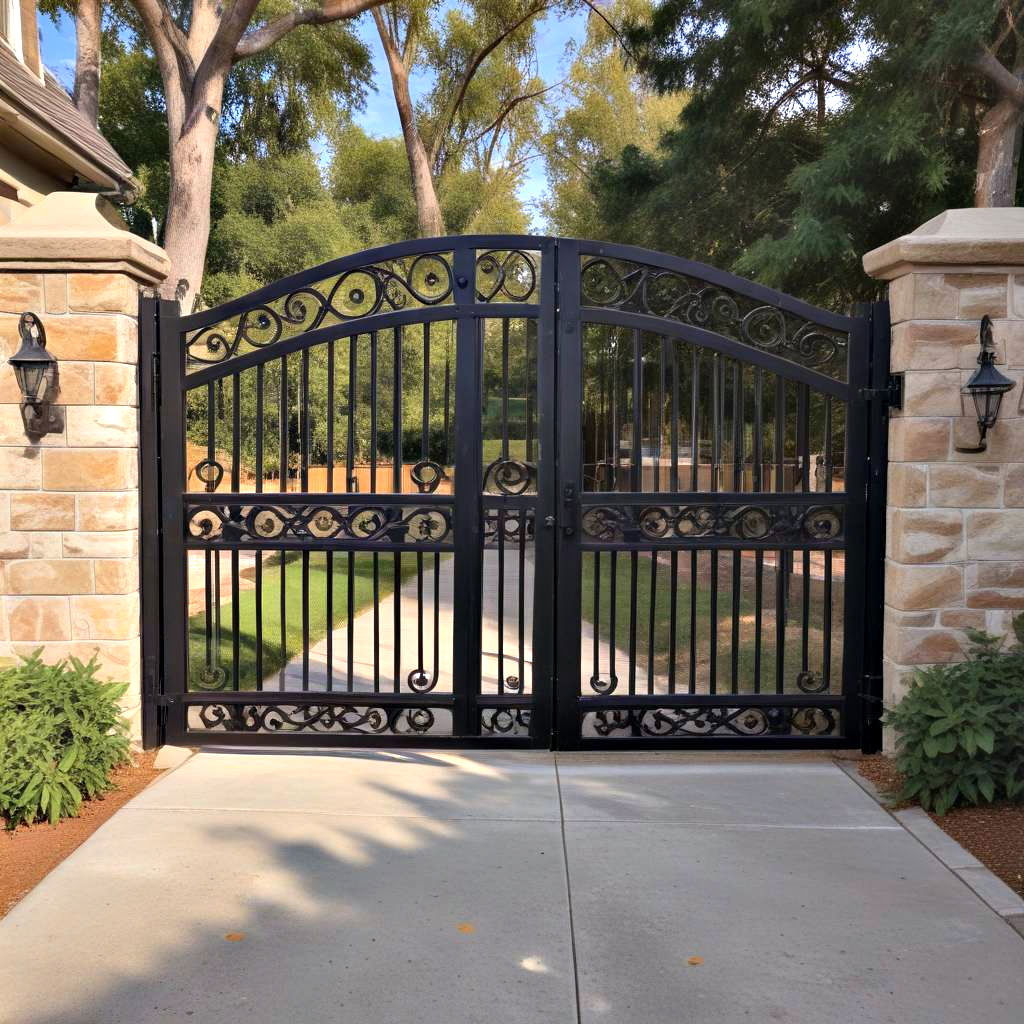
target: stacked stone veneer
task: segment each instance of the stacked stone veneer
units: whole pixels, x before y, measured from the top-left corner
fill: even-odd
[[[1005,634],[1013,615],[1024,610],[1024,272],[1024,210],[951,210],[912,233],[865,256],[868,273],[888,280],[892,325],[891,370],[906,375],[903,411],[894,411],[890,422],[884,624],[884,690],[887,705],[899,700],[911,675],[921,666],[963,659],[968,627]],[[959,392],[977,365],[980,320],[986,313],[993,318],[998,368],[1018,383],[1004,398],[998,423],[988,436],[988,451],[978,454],[958,453],[955,446],[977,444],[978,433],[974,405]]]
[[[166,259],[160,250],[128,235],[101,212],[95,196],[56,194],[0,230],[0,595],[0,656],[11,658],[42,648],[48,662],[74,655],[84,660],[98,655],[102,677],[129,682],[124,704],[136,735],[139,727],[140,677],[138,350],[137,321],[139,288],[161,280]],[[60,403],[65,409],[66,430],[31,440],[24,434],[17,381],[6,359],[19,347],[18,316],[26,310],[39,314],[45,328],[49,351],[59,359]]]

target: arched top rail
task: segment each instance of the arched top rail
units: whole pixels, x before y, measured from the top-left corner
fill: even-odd
[[[576,278],[584,320],[594,310],[685,324],[833,381],[845,382],[856,321],[704,264],[632,246],[531,235],[468,235],[414,240],[368,250],[322,264],[214,308],[178,318],[191,376],[255,358],[254,353],[272,349],[278,353],[304,346],[303,339],[332,327],[331,336],[388,328],[390,318],[397,324],[464,315],[488,315],[492,307],[500,306],[502,315],[535,315],[541,306],[541,277],[557,273],[559,282]]]

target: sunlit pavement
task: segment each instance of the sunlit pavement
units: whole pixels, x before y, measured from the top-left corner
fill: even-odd
[[[1024,941],[831,761],[780,756],[600,755],[352,750],[328,753],[202,753],[156,783],[116,815],[0,922],[0,1020],[5,1024],[145,1024],[152,1021],[242,1024],[588,1022],[660,1024],[783,1021],[1020,1024],[1024,993]]]

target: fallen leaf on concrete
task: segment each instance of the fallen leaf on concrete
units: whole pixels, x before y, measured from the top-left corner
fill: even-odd
[[[462,922],[456,926],[458,931],[463,934],[471,934],[475,932],[475,926],[467,922]]]
[[[225,941],[234,942],[238,942],[243,941],[246,937],[245,933],[239,932],[230,932],[224,935]]]
[[[691,966],[696,966],[704,964],[704,958],[700,956],[692,956],[687,959],[686,963]]]

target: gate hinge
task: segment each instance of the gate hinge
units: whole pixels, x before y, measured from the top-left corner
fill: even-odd
[[[151,378],[152,392],[154,405],[158,404],[160,391],[160,374],[159,353],[153,352],[151,358]]]
[[[863,675],[862,680],[862,689],[860,693],[860,698],[867,703],[880,709],[883,703],[883,698],[877,694],[881,686],[883,677],[878,674],[872,674],[868,673]]]
[[[172,694],[158,694],[155,698],[156,705],[161,708],[166,708],[179,703],[177,696]]]
[[[859,392],[860,396],[867,401],[880,401],[889,408],[902,409],[903,405],[904,385],[904,375],[900,373],[889,374],[887,385],[882,388],[861,388]]]

